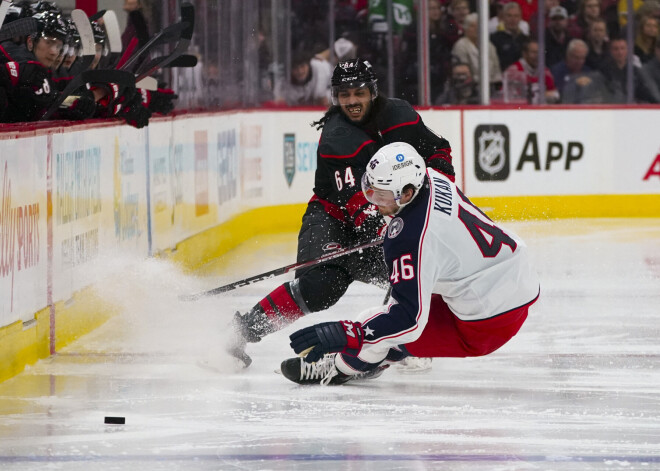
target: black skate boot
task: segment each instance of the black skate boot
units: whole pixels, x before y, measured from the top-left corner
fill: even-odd
[[[254,308],[243,316],[237,310],[232,321],[232,326],[234,334],[227,348],[228,353],[243,363],[245,368],[249,367],[253,360],[246,354],[245,349],[248,343],[255,343],[260,341],[262,337],[276,330],[263,312]]]
[[[335,358],[336,354],[327,354],[316,363],[306,363],[302,357],[289,358],[281,363],[281,373],[288,379],[298,384],[340,385],[352,380],[374,379],[381,375],[385,369],[389,368],[389,364],[379,366],[366,372],[354,375],[347,375],[339,371],[335,365]]]

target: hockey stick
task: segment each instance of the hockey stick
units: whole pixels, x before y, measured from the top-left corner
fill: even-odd
[[[149,51],[153,48],[181,37],[182,32],[188,27],[188,23],[178,22],[167,27],[155,35],[140,49],[123,62],[120,68],[123,70],[127,70],[137,63],[140,57],[144,56],[145,52]]]
[[[181,36],[174,50],[167,56],[155,59],[147,63],[147,65],[143,64],[139,67],[136,80],[139,81],[145,77],[150,75],[157,70],[164,67],[185,53],[188,48],[194,31],[195,17],[195,7],[190,3],[186,2],[181,5],[181,23],[187,27],[181,32]]]
[[[158,88],[158,80],[152,77],[146,77],[136,83],[136,87],[138,88],[147,90],[152,91],[156,91]]]
[[[0,28],[1,28],[4,22],[6,16],[11,5],[11,0],[2,0],[2,2],[0,5]]]
[[[220,294],[234,289],[278,276],[296,270],[313,266],[353,253],[372,247],[377,246],[383,243],[384,238],[377,238],[367,243],[338,250],[313,260],[292,264],[241,280],[200,293],[189,295],[180,295],[179,299],[183,301],[193,301],[205,297]]]
[[[192,68],[196,66],[198,62],[197,56],[190,54],[183,54],[177,58],[166,65],[165,67],[170,68]]]
[[[116,14],[113,10],[107,10],[103,16],[103,21],[109,44],[110,54],[110,66],[114,68],[121,55],[122,49],[122,45],[121,34]]]
[[[80,66],[82,71],[86,71],[91,65],[95,58],[96,52],[96,48],[93,31],[89,19],[83,10],[79,9],[71,11],[71,18],[75,25],[81,39],[82,53],[81,65]]]
[[[21,18],[6,24],[0,28],[0,42],[2,42],[17,36],[26,36],[31,34],[37,32],[39,27],[36,19],[32,17],[27,17],[25,18]]]

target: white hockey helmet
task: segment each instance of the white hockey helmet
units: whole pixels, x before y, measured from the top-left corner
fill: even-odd
[[[371,199],[376,189],[392,191],[395,201],[399,207],[403,207],[415,198],[424,183],[426,172],[425,162],[414,147],[404,142],[396,142],[383,147],[370,159],[362,178],[362,189],[366,199],[375,204],[379,204]],[[404,189],[407,185],[411,185],[416,189],[413,198],[407,203],[401,205],[400,200]]]

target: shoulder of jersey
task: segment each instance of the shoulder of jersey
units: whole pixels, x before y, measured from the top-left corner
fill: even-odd
[[[324,126],[319,145],[319,152],[322,157],[347,157],[356,153],[366,144],[371,140],[367,134],[357,127],[346,122],[339,114],[334,114]]]
[[[394,98],[388,98],[385,105],[378,116],[378,125],[381,130],[385,132],[394,126],[406,123],[414,123],[418,118],[417,113],[407,101]]]

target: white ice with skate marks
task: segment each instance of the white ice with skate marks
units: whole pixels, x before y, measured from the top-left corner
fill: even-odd
[[[202,279],[185,276],[164,261],[103,260],[89,275],[104,281],[101,295],[122,303],[124,313],[52,358],[40,362],[12,380],[0,384],[0,468],[5,469],[254,469],[377,470],[660,469],[660,341],[660,220],[579,220],[507,224],[531,246],[542,282],[541,297],[518,335],[500,350],[486,357],[466,359],[435,359],[430,373],[405,376],[392,367],[378,379],[334,387],[302,387],[272,373],[282,360],[293,355],[287,337],[295,329],[321,321],[349,318],[383,300],[383,290],[356,282],[338,304],[326,312],[313,315],[247,348],[255,363],[246,371],[238,371],[232,358],[224,352],[230,318],[236,310],[245,311],[286,278],[278,278],[193,303],[178,302],[177,295],[207,289],[293,262],[295,251],[295,234],[252,240],[221,261],[201,271]],[[104,416],[126,417],[126,425],[104,425]]]

